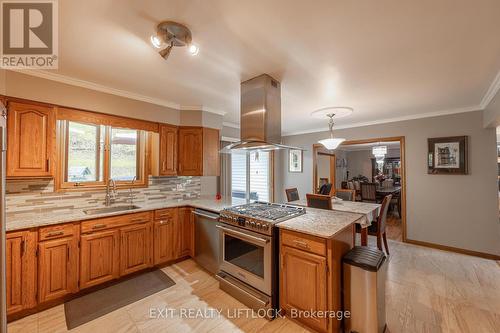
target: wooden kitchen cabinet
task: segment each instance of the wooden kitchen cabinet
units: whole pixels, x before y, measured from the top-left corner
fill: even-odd
[[[176,234],[177,238],[176,245],[176,257],[179,258],[187,256],[194,256],[194,223],[192,211],[192,208],[188,207],[183,207],[178,209],[178,217],[176,225]]]
[[[295,249],[284,245],[281,249],[282,276],[281,299],[281,306],[286,310],[294,309],[308,311],[327,311],[327,258],[304,251]],[[312,316],[299,318],[301,321],[320,331],[326,331],[328,323],[327,318],[317,318]]]
[[[178,138],[179,142],[178,149],[178,175],[191,176],[220,176],[219,145],[219,130],[215,129],[199,127],[180,127],[178,131]]]
[[[159,174],[164,176],[168,176],[177,175],[177,168],[178,134],[178,130],[177,126],[173,126],[162,124],[159,127],[159,151]]]
[[[21,231],[7,233],[6,238],[6,300],[7,314],[12,314],[23,310],[32,308],[36,306],[36,232],[28,231]]]
[[[120,229],[115,229],[86,234],[81,236],[80,253],[80,258],[81,262],[80,269],[80,290],[89,287],[120,277]]]
[[[78,263],[79,259],[78,244],[78,237],[62,238],[44,241],[39,243],[38,264],[38,296],[39,302],[49,301],[78,291]]]
[[[120,229],[121,246],[120,247],[120,276],[126,275],[146,268],[152,266],[152,244],[151,239],[152,227],[152,223],[142,223],[144,224],[131,225]]]
[[[54,159],[55,143],[55,116],[53,108],[45,106],[8,101],[8,117],[7,121],[8,125],[7,156],[7,177],[52,177],[55,163]]]
[[[343,310],[341,300],[342,296],[341,279],[342,258],[353,246],[352,233],[355,226],[351,225],[336,233],[332,238],[324,238],[280,228],[280,307],[286,314],[290,314],[293,309],[300,311],[327,311],[331,313]],[[293,319],[319,332],[339,332],[343,322],[334,318],[327,318],[327,316],[310,316],[304,315]]]
[[[153,241],[154,248],[153,255],[153,261],[155,265],[158,265],[176,259],[176,250],[175,241],[176,237],[174,235],[176,223],[177,225],[178,213],[178,209],[176,208],[169,209],[157,210],[155,213],[155,217],[153,235],[154,240]]]

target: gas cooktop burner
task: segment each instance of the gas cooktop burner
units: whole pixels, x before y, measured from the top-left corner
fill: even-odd
[[[273,225],[286,220],[306,213],[305,208],[288,205],[263,202],[256,202],[228,208],[221,211],[219,221],[243,228],[255,231],[260,233],[271,234]]]
[[[248,204],[232,207],[224,210],[227,212],[257,219],[262,219],[276,222],[299,215],[305,213],[305,209],[301,207],[297,207],[293,206],[269,203],[265,202],[256,202]]]

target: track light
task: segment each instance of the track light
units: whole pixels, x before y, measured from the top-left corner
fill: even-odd
[[[158,24],[156,34],[151,36],[150,39],[151,44],[156,48],[160,49],[165,45],[169,45],[163,49],[158,53],[165,59],[168,58],[173,47],[180,47],[187,46],[188,52],[193,56],[199,54],[199,47],[192,43],[192,37],[191,32],[185,25],[170,21],[165,21]]]

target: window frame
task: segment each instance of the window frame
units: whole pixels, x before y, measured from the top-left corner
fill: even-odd
[[[270,181],[269,188],[269,202],[274,202],[274,186],[275,152],[274,150],[270,151],[263,151],[265,152],[269,152],[269,183]],[[251,187],[250,182],[250,152],[245,154],[246,160],[246,181],[245,200],[246,204],[251,202],[250,197],[250,191]],[[225,175],[226,180],[229,180],[229,186],[228,190],[230,191],[229,195],[232,199],[232,167],[230,167],[227,175]],[[232,160],[232,153],[229,163],[231,166]]]
[[[148,187],[148,168],[148,138],[147,131],[140,129],[122,127],[75,120],[59,119],[57,122],[57,146],[58,166],[54,183],[56,191],[77,191],[88,190],[105,189],[110,178],[111,171],[110,167],[111,161],[111,128],[126,129],[138,131],[138,148],[137,160],[139,169],[137,173],[141,177],[133,182],[131,181],[116,181],[117,188],[122,189]],[[98,143],[96,161],[96,165],[99,166],[100,161],[98,157],[102,155],[103,159],[102,181],[76,182],[67,181],[68,157],[69,121],[99,128],[103,126],[104,144],[101,148],[100,139],[100,135],[96,136]],[[102,132],[99,129],[98,133]]]

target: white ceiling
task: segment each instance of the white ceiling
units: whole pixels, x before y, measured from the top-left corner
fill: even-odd
[[[157,0],[151,1],[111,0],[59,1],[60,19],[60,68],[55,73],[65,76],[128,92],[139,98],[145,97],[161,104],[191,108],[201,108],[225,114],[224,121],[239,123],[240,82],[263,73],[269,74],[282,82],[282,116],[284,133],[325,129],[327,122],[310,117],[310,111],[327,106],[344,105],[354,107],[354,115],[337,121],[340,126],[399,118],[419,117],[433,114],[477,109],[500,68],[500,1],[496,0],[343,1],[323,0],[308,1],[270,0],[237,1],[233,0]],[[149,43],[149,37],[155,30],[156,24],[164,20],[175,20],[191,27],[194,41],[200,46],[200,54],[193,58],[183,49],[174,49],[168,61],[164,61]]]

